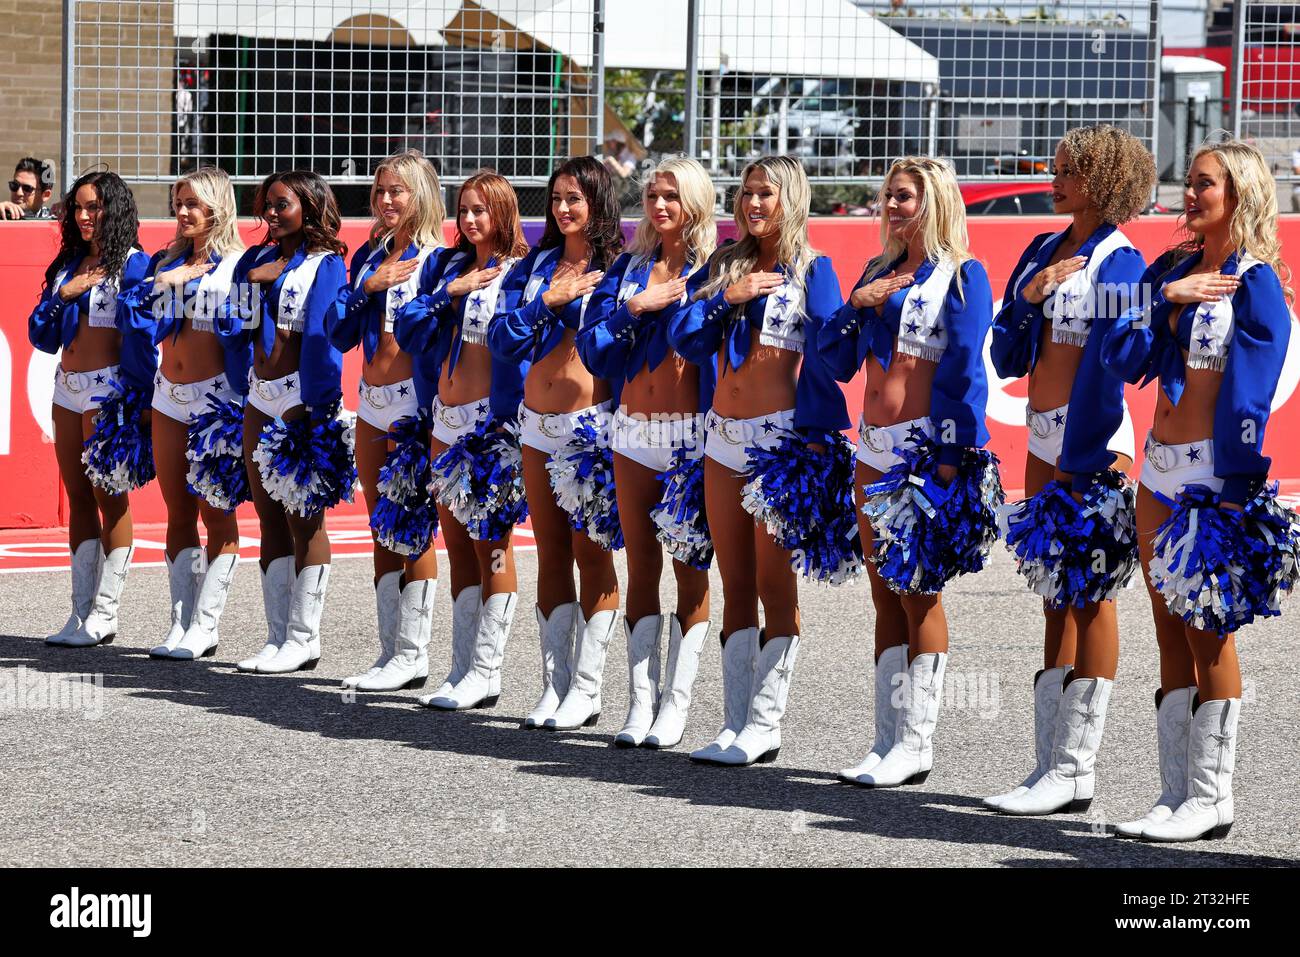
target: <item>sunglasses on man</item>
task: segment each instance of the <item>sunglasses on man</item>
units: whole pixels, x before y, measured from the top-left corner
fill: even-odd
[[[34,185],[22,183],[16,180],[10,180],[8,184],[10,191],[15,193],[20,192],[24,195],[28,196],[33,194],[38,189]]]

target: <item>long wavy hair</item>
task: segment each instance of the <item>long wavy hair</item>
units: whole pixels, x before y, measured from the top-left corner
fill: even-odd
[[[523,233],[517,196],[514,189],[507,179],[492,169],[483,169],[468,178],[462,185],[457,195],[457,229],[455,245],[457,249],[466,252],[474,252],[475,246],[460,231],[459,210],[461,199],[467,190],[474,189],[483,196],[492,224],[493,254],[499,260],[522,257],[528,252],[528,245]]]
[[[1189,171],[1199,157],[1209,154],[1217,159],[1225,173],[1228,196],[1237,202],[1229,222],[1229,233],[1232,246],[1269,265],[1277,275],[1288,303],[1294,302],[1294,291],[1291,285],[1292,272],[1281,257],[1281,243],[1278,237],[1278,211],[1274,178],[1264,157],[1255,146],[1238,140],[1230,140],[1222,142],[1205,143],[1196,150],[1188,164]],[[1186,228],[1185,214],[1180,219],[1180,228],[1189,238],[1176,246],[1167,260],[1169,268],[1186,258],[1203,250],[1205,235],[1192,233]]]
[[[936,262],[947,259],[957,266],[974,257],[970,254],[965,210],[955,174],[951,166],[946,161],[925,157],[905,157],[897,160],[891,165],[878,196],[881,212],[880,237],[882,252],[867,263],[863,275],[870,276],[900,257],[907,250],[904,241],[891,233],[888,227],[888,217],[884,210],[885,191],[894,176],[901,173],[913,177],[919,185],[919,206],[917,216],[921,240],[927,259]]]
[[[642,191],[643,203],[647,191],[658,175],[670,176],[675,180],[684,215],[682,238],[691,262],[698,266],[706,262],[717,246],[717,228],[713,213],[715,196],[713,183],[703,166],[696,160],[685,157],[673,157],[662,160],[648,177]],[[626,251],[642,264],[651,258],[660,240],[660,233],[648,216],[643,216]]]
[[[304,235],[303,247],[307,253],[330,251],[344,257],[348,248],[338,237],[341,221],[336,198],[328,185],[318,174],[309,171],[294,170],[270,174],[259,186],[253,201],[253,214],[262,219],[267,208],[269,188],[277,183],[281,183],[298,197],[302,208],[302,231]],[[269,233],[261,240],[261,246],[271,243]]]
[[[784,156],[765,156],[747,165],[741,174],[741,185],[733,199],[733,218],[736,224],[739,238],[736,242],[721,249],[710,260],[710,280],[698,294],[696,298],[709,298],[755,270],[759,256],[759,241],[750,234],[742,200],[744,184],[753,172],[762,172],[770,182],[778,188],[778,207],[780,215],[778,222],[777,263],[791,268],[790,283],[802,292],[807,270],[819,253],[809,245],[808,224],[811,201],[811,188],[802,165],[797,160]]]
[[[209,228],[196,251],[197,258],[201,261],[213,253],[223,258],[243,250],[244,245],[239,232],[237,207],[232,185],[227,173],[218,167],[203,167],[179,178],[172,186],[172,202],[175,207],[177,192],[182,185],[188,185],[198,200],[207,208],[210,219]],[[184,255],[190,244],[190,240],[183,238],[179,225],[169,244],[161,264],[165,265]]]
[[[83,240],[75,219],[75,198],[78,191],[87,184],[93,187],[105,210],[93,236],[100,249],[100,265],[110,280],[118,279],[132,249],[139,246],[139,214],[133,194],[122,178],[113,172],[97,171],[85,174],[74,182],[64,198],[60,229],[61,240],[58,254],[45,271],[45,287],[49,287],[59,272],[71,259],[90,253],[90,243]]]
[[[550,198],[556,182],[562,176],[571,176],[576,180],[588,205],[589,217],[584,232],[592,251],[592,264],[610,265],[621,250],[623,243],[620,221],[620,210],[616,191],[609,171],[599,160],[589,156],[569,158],[554,170],[548,181],[545,229],[538,245],[542,250],[564,245],[564,237],[555,218]]]
[[[418,248],[440,248],[446,245],[443,227],[446,213],[441,184],[436,171],[427,158],[419,150],[410,149],[386,158],[376,169],[371,194],[371,211],[375,220],[368,235],[372,247],[404,229]],[[378,201],[378,180],[382,173],[389,173],[401,181],[410,192],[410,200],[391,234],[384,225]]]

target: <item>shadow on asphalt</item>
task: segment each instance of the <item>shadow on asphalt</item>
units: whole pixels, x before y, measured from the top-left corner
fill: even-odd
[[[981,810],[979,798],[912,788],[873,791],[839,783],[833,773],[772,764],[738,769],[694,765],[684,752],[613,748],[613,733],[522,731],[518,726],[522,718],[496,709],[448,713],[425,710],[406,694],[359,694],[348,702],[334,679],[303,672],[284,676],[253,676],[236,673],[232,662],[214,659],[192,663],[151,660],[144,650],[111,645],[88,649],[49,647],[33,638],[0,635],[0,654],[5,666],[55,673],[90,672],[104,675],[104,685],[131,695],[257,720],[271,726],[344,740],[382,741],[440,753],[469,755],[519,763],[518,773],[632,786],[647,795],[717,807],[737,807],[832,818],[808,822],[807,827],[893,838],[1005,847],[1068,855],[1066,860],[1007,858],[997,862],[1006,866],[1125,867],[1295,867],[1300,861],[1218,851],[1213,843],[1170,846],[1099,837],[1090,821],[1077,817],[1012,818]],[[612,726],[618,718],[605,714],[601,724]],[[910,864],[901,846],[898,864]]]

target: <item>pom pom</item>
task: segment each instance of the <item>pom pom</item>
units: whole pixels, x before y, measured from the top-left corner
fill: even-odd
[[[881,576],[898,593],[937,594],[952,577],[981,570],[998,533],[998,508],[1005,502],[997,470],[998,459],[989,450],[965,449],[956,477],[946,487],[938,476],[937,446],[930,442],[898,452],[903,461],[864,489],[866,500],[863,510],[871,522],[874,539],[872,560]]]
[[[746,447],[749,480],[742,489],[742,506],[767,528],[779,547],[795,554],[801,575],[811,580],[836,586],[862,573],[862,555],[853,500],[853,448],[841,435],[835,435],[824,453],[810,448],[805,438],[787,433],[770,448]]]
[[[656,535],[674,560],[697,569],[707,570],[712,562],[714,551],[704,506],[704,456],[682,446],[673,451],[673,463],[668,470],[656,476],[664,485],[663,499],[651,509],[650,516],[657,528]]]
[[[494,423],[488,420],[464,435],[435,458],[432,464],[429,491],[466,529],[475,541],[500,541],[510,534],[514,526],[527,519],[528,511],[524,493],[522,455],[517,426],[513,423]]]
[[[302,517],[310,518],[342,501],[352,502],[357,476],[354,458],[355,432],[355,414],[343,409],[337,401],[331,409],[287,422],[277,418],[265,423],[253,454],[263,486],[267,493],[287,510]]]
[[[1165,600],[1170,612],[1199,630],[1228,634],[1260,617],[1279,615],[1281,598],[1292,590],[1297,576],[1297,550],[1300,545],[1300,524],[1295,513],[1276,501],[1276,485],[1262,489],[1241,512],[1219,508],[1219,496],[1203,485],[1193,484],[1179,492],[1168,519],[1157,529],[1154,554],[1149,567],[1150,579]]]
[[[575,530],[584,531],[595,543],[608,550],[618,550],[624,546],[615,493],[612,449],[600,423],[593,414],[581,415],[572,434],[546,464],[557,504],[567,513],[570,524]]]
[[[186,455],[189,465],[186,480],[191,493],[202,498],[215,508],[230,512],[251,497],[242,446],[243,408],[239,401],[225,401],[213,393],[207,393],[208,409],[193,415],[188,426]]]
[[[999,520],[1009,549],[1016,555],[1020,572],[1026,577],[1032,590],[1056,608],[1084,605],[1114,598],[1129,582],[1138,563],[1134,486],[1120,473],[1110,469],[1090,485],[1081,502],[1076,501],[1067,485],[1053,480],[1031,499],[999,509]]]
[[[151,393],[110,380],[108,384],[113,391],[95,400],[101,404],[95,415],[92,435],[85,441],[82,460],[86,467],[87,476],[95,486],[115,494],[124,494],[146,484],[155,477],[151,427],[143,423],[142,416],[151,406]]]
[[[392,552],[406,556],[417,556],[424,553],[436,534],[438,516],[428,493],[430,474],[429,417],[423,413],[400,418],[392,424],[386,438],[394,443],[380,470],[377,485],[378,499],[369,520],[378,544]]]

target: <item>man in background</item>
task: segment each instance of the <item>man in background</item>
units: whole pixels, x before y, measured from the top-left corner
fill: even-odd
[[[13,178],[9,182],[11,197],[9,202],[0,203],[0,217],[6,220],[52,219],[52,212],[48,205],[52,195],[53,175],[49,163],[30,157],[25,157],[16,164]]]

